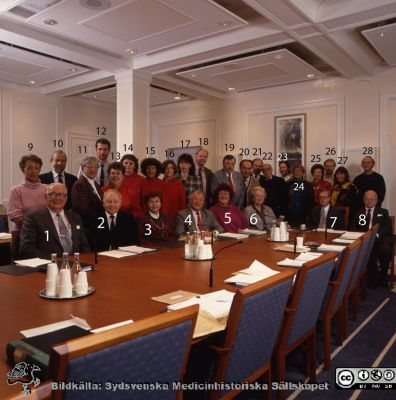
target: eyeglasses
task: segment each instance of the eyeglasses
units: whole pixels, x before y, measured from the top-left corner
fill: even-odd
[[[51,199],[63,199],[67,197],[67,194],[65,193],[58,193],[52,192],[47,194]]]
[[[93,165],[87,164],[89,165],[85,165],[84,168],[93,169],[99,169],[99,165]]]

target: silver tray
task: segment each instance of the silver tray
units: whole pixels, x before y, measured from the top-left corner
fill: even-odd
[[[79,298],[88,296],[94,293],[95,292],[95,288],[89,285],[87,294],[81,295],[77,295],[73,290],[73,294],[72,297],[62,298],[61,298],[57,296],[48,296],[46,293],[46,289],[43,289],[38,292],[39,296],[46,299],[61,300],[67,300]]]

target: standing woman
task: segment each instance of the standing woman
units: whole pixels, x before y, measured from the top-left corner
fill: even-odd
[[[24,215],[46,206],[45,192],[46,192],[47,185],[41,183],[39,176],[43,161],[35,155],[31,154],[22,157],[19,163],[19,166],[24,176],[24,180],[19,184],[11,188],[9,197],[8,218],[15,223],[17,229],[21,229],[23,221]]]
[[[253,188],[251,204],[244,209],[244,213],[249,223],[249,228],[260,230],[271,230],[272,226],[276,221],[276,217],[272,209],[268,206],[264,205],[266,197],[266,193],[265,189],[260,186]]]
[[[169,216],[173,220],[176,216],[177,212],[185,208],[186,206],[186,197],[184,188],[180,180],[176,179],[174,176],[177,168],[175,162],[172,160],[165,160],[162,165],[162,169],[164,176],[163,180],[164,184],[164,192],[162,209],[165,215]]]
[[[152,158],[145,158],[141,163],[141,171],[145,178],[142,184],[141,199],[141,203],[144,210],[147,210],[144,200],[146,195],[153,191],[160,193],[162,197],[165,183],[157,177],[162,173],[162,167],[161,163],[158,159]]]
[[[195,175],[195,165],[193,159],[191,155],[187,153],[182,153],[178,158],[178,163],[177,161],[178,168],[178,172],[175,176],[175,178],[181,181],[183,185],[185,192],[186,200],[186,204],[188,204],[191,193],[195,191],[202,191],[203,189],[202,183],[198,176]]]
[[[312,185],[313,183],[314,196],[315,206],[320,206],[319,197],[319,195],[322,191],[327,190],[330,194],[332,191],[332,186],[329,182],[324,180],[324,167],[320,164],[316,164],[311,167],[311,174],[313,177]]]
[[[289,162],[287,161],[280,161],[279,164],[279,169],[281,176],[285,181],[286,183],[290,181],[292,179],[291,170],[291,166]]]

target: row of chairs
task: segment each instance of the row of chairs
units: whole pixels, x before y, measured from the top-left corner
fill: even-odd
[[[52,390],[49,382],[36,392],[39,398],[68,399],[112,398],[155,399],[180,399],[184,397],[181,388],[171,386],[173,382],[233,382],[254,382],[259,379],[268,384],[268,390],[262,394],[271,399],[271,371],[275,372],[276,381],[283,381],[286,377],[286,355],[303,344],[306,351],[307,373],[311,382],[316,380],[316,345],[318,322],[323,321],[324,355],[324,369],[330,368],[331,320],[337,319],[337,344],[341,346],[347,335],[348,301],[352,298],[352,317],[356,317],[361,287],[369,257],[378,229],[377,225],[340,253],[330,253],[318,259],[305,263],[296,275],[291,271],[284,271],[268,279],[238,290],[232,304],[225,333],[214,343],[204,340],[194,345],[189,353],[198,310],[195,306],[145,319],[132,324],[101,333],[80,338],[54,347],[50,359],[50,379],[55,382],[85,381],[102,382],[156,382],[169,383],[169,390],[157,391],[119,391],[115,394],[109,390],[90,392],[84,391]],[[229,399],[235,397],[241,390],[226,390],[220,387],[213,390],[193,392],[184,392],[186,398]],[[286,392],[278,391],[278,398],[283,399]]]

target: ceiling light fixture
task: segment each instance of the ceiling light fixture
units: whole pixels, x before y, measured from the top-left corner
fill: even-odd
[[[68,71],[73,72],[77,72],[78,70],[79,69],[72,67],[74,68],[69,68]]]
[[[382,38],[386,36],[386,32],[385,31],[381,31],[383,32],[380,32],[379,36]]]
[[[128,54],[129,53],[132,55],[137,53],[137,50],[135,49],[128,48],[125,50]]]
[[[36,81],[32,80],[30,80],[29,83],[33,85],[37,84],[36,83]]]
[[[177,100],[181,100],[181,93],[179,92],[180,93],[176,93],[178,94],[174,96],[174,99]]]
[[[4,13],[17,6],[24,2],[24,0],[4,0],[0,2],[0,13]]]
[[[278,54],[274,55],[274,57],[276,60],[280,60],[284,58],[284,55],[282,54]]]
[[[102,11],[107,9],[111,7],[111,4],[109,0],[80,0],[79,2],[81,6],[83,6],[85,8],[94,10],[98,11]]]
[[[58,23],[58,21],[54,19],[46,19],[48,20],[44,20],[43,23],[47,25],[54,26],[52,25],[57,25]]]
[[[315,75],[311,73],[309,74],[307,74],[306,77],[309,78],[313,78]]]
[[[228,89],[227,90],[231,92],[237,90],[233,87],[228,87]]]
[[[231,21],[221,21],[217,23],[219,24],[219,25],[225,28],[228,27],[229,27],[233,24],[232,23]]]
[[[191,74],[191,78],[195,78],[196,76],[196,74]]]

